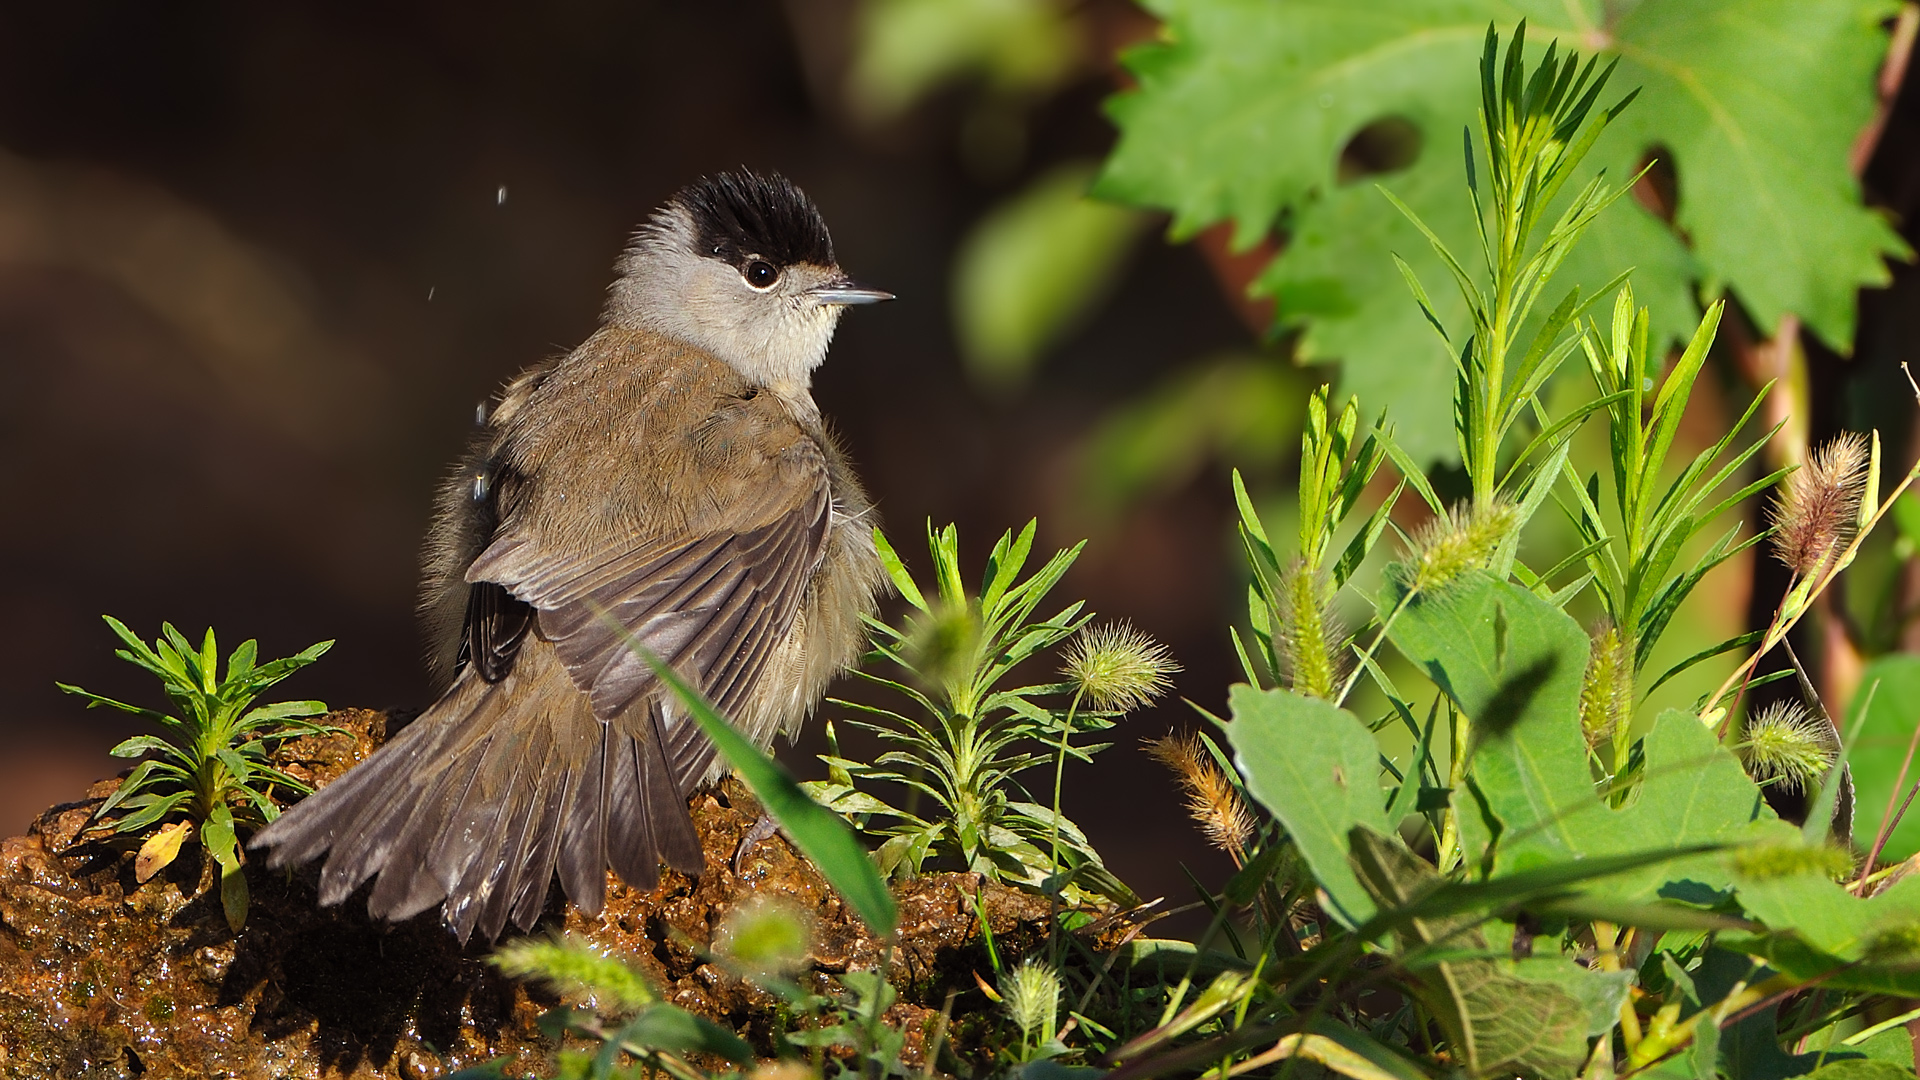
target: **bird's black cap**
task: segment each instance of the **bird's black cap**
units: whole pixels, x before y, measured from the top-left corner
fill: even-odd
[[[687,186],[675,197],[691,214],[701,255],[721,259],[738,268],[754,255],[784,267],[806,262],[825,267],[835,265],[831,239],[826,225],[817,208],[797,186],[779,174],[762,175],[741,168],[706,177]]]

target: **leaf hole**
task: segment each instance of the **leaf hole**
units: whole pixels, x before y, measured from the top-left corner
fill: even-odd
[[[1402,171],[1411,167],[1419,158],[1423,143],[1421,131],[1410,120],[1392,115],[1373,121],[1355,133],[1341,150],[1337,168],[1338,182],[1344,185],[1368,178]]]

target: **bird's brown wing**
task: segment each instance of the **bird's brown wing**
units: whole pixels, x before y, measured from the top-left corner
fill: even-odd
[[[773,649],[787,636],[826,548],[831,499],[826,461],[817,444],[804,438],[783,451],[780,461],[692,530],[613,543],[583,554],[561,553],[526,530],[508,526],[470,566],[468,581],[496,583],[535,609],[541,635],[551,641],[576,686],[589,695],[594,714],[604,722],[618,722],[655,681],[651,667],[632,647],[636,642],[689,679],[724,716],[738,717],[764,671]],[[705,773],[715,751],[690,720],[670,702],[656,712],[660,739],[678,786],[685,794]]]

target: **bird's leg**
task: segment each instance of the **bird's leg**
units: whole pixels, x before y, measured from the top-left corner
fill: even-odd
[[[740,874],[743,861],[750,851],[761,842],[772,837],[779,829],[778,824],[769,816],[763,812],[743,836],[731,861],[735,875]]]

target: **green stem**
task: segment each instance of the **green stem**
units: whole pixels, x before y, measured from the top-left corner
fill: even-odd
[[[1050,857],[1052,873],[1056,875],[1060,874],[1059,843],[1064,763],[1072,729],[1072,724],[1084,692],[1084,688],[1077,688],[1067,713],[1063,721],[1060,741],[1057,749],[1053,793],[1050,845]]]
[[[1449,703],[1448,709],[1451,734],[1451,747],[1449,767],[1448,786],[1451,792],[1444,818],[1443,830],[1438,849],[1441,873],[1449,872],[1464,859],[1458,821],[1458,809],[1467,768],[1471,726],[1470,720]]]
[[[1377,652],[1382,642],[1386,640],[1391,627],[1416,594],[1415,590],[1410,589],[1403,595],[1382,625],[1380,631],[1364,653],[1333,702],[1337,706],[1342,706],[1356,684],[1360,676]]]

